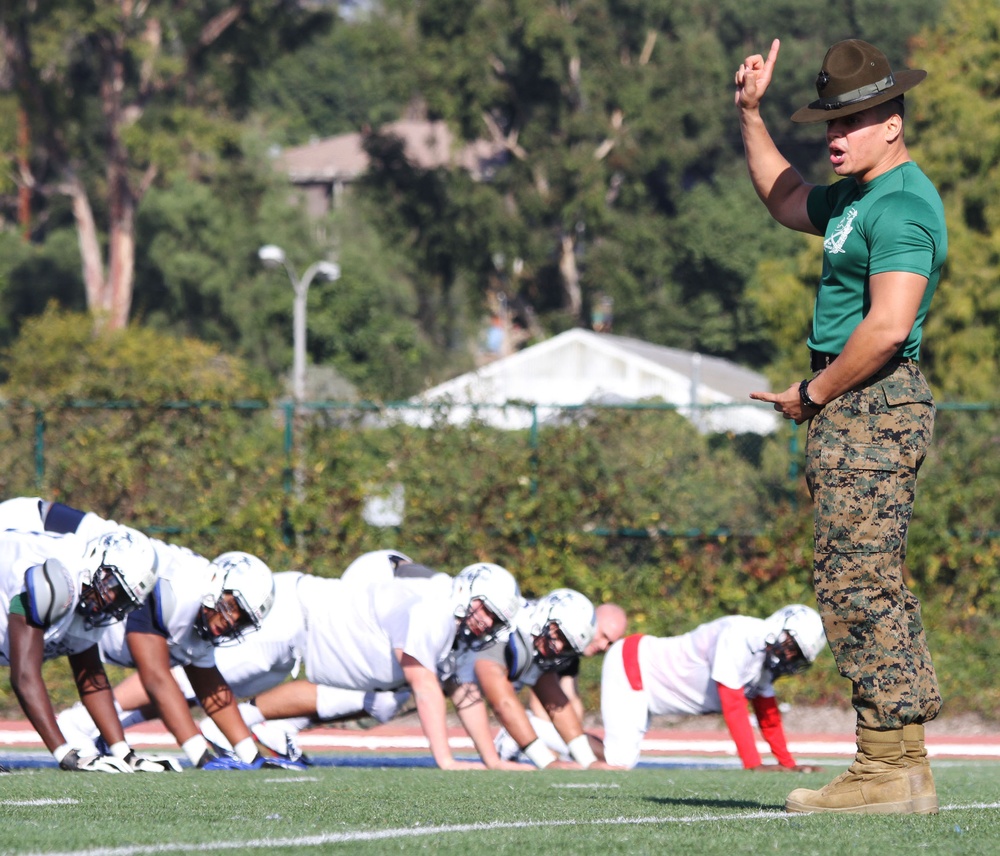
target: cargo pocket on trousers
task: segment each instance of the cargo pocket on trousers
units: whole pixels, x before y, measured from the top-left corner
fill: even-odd
[[[816,549],[821,552],[888,552],[898,550],[900,543],[897,522],[897,475],[902,455],[898,448],[867,444],[848,444],[822,449],[817,486],[814,495],[814,504]]]

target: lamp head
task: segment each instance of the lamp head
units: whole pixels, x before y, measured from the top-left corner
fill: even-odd
[[[336,281],[340,278],[341,272],[339,264],[332,262],[319,262],[316,269],[317,273],[321,276],[330,281]]]
[[[268,267],[279,267],[284,265],[286,260],[285,252],[278,246],[272,244],[268,244],[261,247],[258,251],[258,257],[263,264]]]

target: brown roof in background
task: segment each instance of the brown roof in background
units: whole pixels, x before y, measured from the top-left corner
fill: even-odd
[[[476,179],[487,178],[497,164],[506,158],[505,147],[482,140],[457,146],[454,136],[444,121],[401,120],[382,126],[380,133],[403,139],[406,158],[416,166],[427,169],[450,166],[464,168]],[[276,159],[278,165],[294,183],[342,181],[347,182],[355,179],[367,169],[369,159],[362,146],[363,134],[349,133],[286,149]]]

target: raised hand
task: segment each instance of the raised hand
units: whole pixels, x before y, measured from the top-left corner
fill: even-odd
[[[737,106],[744,109],[757,109],[770,83],[780,47],[780,40],[774,39],[772,43],[766,60],[759,54],[747,57],[737,70],[735,77],[736,90],[734,100]]]

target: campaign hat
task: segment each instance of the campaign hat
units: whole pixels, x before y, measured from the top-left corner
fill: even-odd
[[[893,72],[885,55],[877,47],[858,39],[849,39],[834,44],[828,50],[816,79],[818,99],[799,109],[792,115],[791,120],[798,123],[823,122],[855,113],[897,98],[924,80],[927,71],[908,69]]]

